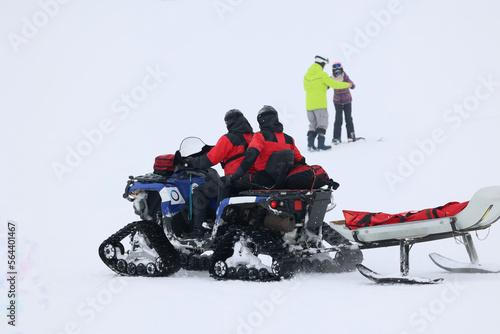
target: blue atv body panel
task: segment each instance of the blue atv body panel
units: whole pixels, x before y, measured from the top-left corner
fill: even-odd
[[[205,183],[205,179],[197,176],[189,178],[185,176],[182,172],[181,174],[175,174],[168,178],[166,183],[150,182],[136,182],[129,188],[129,192],[132,192],[140,190],[149,191],[157,191],[162,199],[161,208],[163,216],[170,217],[174,215],[184,208],[190,202],[191,196],[191,189]],[[215,210],[217,209],[217,199],[210,199],[209,204],[210,207]]]

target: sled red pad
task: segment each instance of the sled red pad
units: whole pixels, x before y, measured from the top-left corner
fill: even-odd
[[[469,201],[461,203],[457,202],[450,202],[442,206],[434,208],[415,211],[411,211],[395,214],[362,212],[361,211],[342,210],[345,218],[345,226],[352,230],[362,227],[366,227],[373,226],[393,224],[405,222],[418,221],[454,216],[463,210],[467,206]]]
[[[165,155],[156,156],[155,161],[153,168],[154,168],[154,173],[160,175],[164,176],[168,176],[172,175],[175,171],[174,159],[174,155],[172,154],[169,154]]]

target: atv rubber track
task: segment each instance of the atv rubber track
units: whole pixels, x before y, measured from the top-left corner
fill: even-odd
[[[248,278],[241,279],[247,281],[274,281],[289,278],[295,273],[298,267],[296,257],[285,248],[282,244],[282,239],[280,233],[251,226],[240,229],[234,229],[227,232],[221,240],[217,248],[214,252],[211,259],[209,269],[210,275],[214,278],[222,280],[234,279],[227,277],[227,273],[223,276],[216,275],[215,270],[215,264],[219,261],[224,261],[233,255],[235,243],[243,236],[251,239],[259,248],[259,254],[265,254],[271,256],[275,264],[279,269],[278,274],[268,273],[268,277],[265,278],[259,277],[253,280]]]
[[[356,265],[362,263],[363,259],[363,255],[359,248],[352,248],[352,243],[346,238],[332,228],[327,224],[323,223],[322,229],[323,239],[324,240],[331,245],[340,248],[336,256],[335,261],[338,265],[341,272],[348,272],[356,270]]]
[[[110,269],[119,274],[125,276],[143,276],[147,277],[162,276],[168,276],[173,274],[181,268],[181,263],[178,251],[173,246],[169,241],[163,232],[162,228],[153,222],[147,221],[137,221],[127,225],[101,243],[98,251],[101,259]],[[124,246],[120,243],[124,238],[137,231],[144,234],[150,242],[150,248],[154,249],[158,254],[162,264],[160,268],[156,268],[155,273],[151,274],[148,273],[142,274],[135,273],[130,275],[126,270],[119,270],[116,265],[119,260],[115,257],[109,260],[106,256],[105,251],[105,245],[111,245],[115,247],[119,247],[123,255]]]

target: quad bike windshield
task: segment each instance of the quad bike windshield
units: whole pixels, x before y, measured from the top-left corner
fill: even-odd
[[[203,152],[207,152],[213,147],[208,145],[199,138],[197,137],[185,137],[187,138],[183,139],[181,143],[178,151],[182,157],[186,157],[196,155]]]

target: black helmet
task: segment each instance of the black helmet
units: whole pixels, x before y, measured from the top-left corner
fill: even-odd
[[[258,113],[257,118],[261,131],[266,130],[270,130],[274,132],[283,132],[283,125],[279,122],[278,113],[272,106],[264,105]]]
[[[243,113],[240,110],[236,109],[232,109],[228,111],[227,111],[224,117],[224,120],[228,128],[233,124],[234,124],[236,120],[240,117],[243,117]]]
[[[259,111],[257,116],[257,120],[260,126],[264,125],[266,123],[266,119],[269,119],[270,116],[275,116],[277,120],[278,116],[278,114],[277,112],[272,106],[264,105]]]

